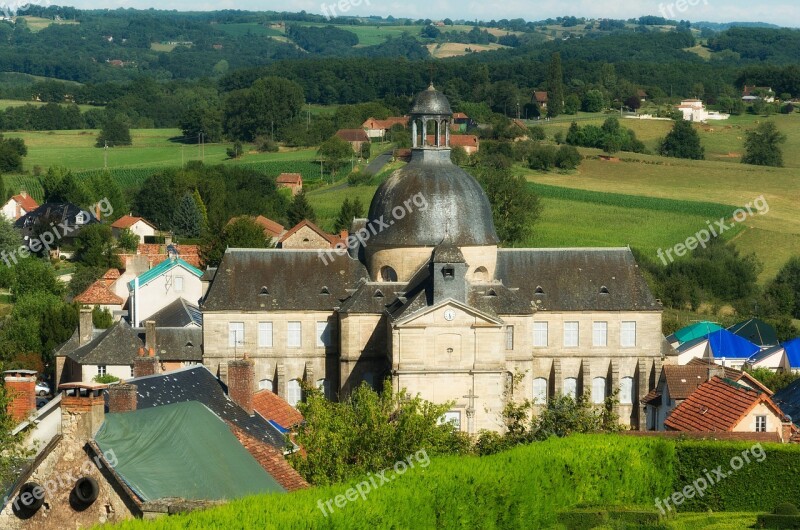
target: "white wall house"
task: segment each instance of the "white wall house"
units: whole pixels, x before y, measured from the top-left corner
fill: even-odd
[[[145,243],[145,236],[154,236],[157,230],[155,226],[144,218],[126,215],[112,223],[112,232],[114,237],[119,237],[119,235],[123,230],[127,229],[139,237],[139,243]]]
[[[1,211],[3,216],[7,219],[14,221],[38,208],[38,203],[23,190],[21,193],[10,198],[3,206]]]
[[[193,304],[197,304],[202,295],[201,271],[179,258],[171,257],[127,283],[130,298],[129,309],[131,316],[131,322],[134,327],[140,327],[152,315],[178,299],[183,298]]]
[[[678,105],[677,110],[681,112],[684,120],[695,122],[705,122],[709,120],[727,120],[731,115],[721,113],[714,111],[708,111],[701,100],[693,99],[689,99],[687,100],[682,100],[680,105]]]

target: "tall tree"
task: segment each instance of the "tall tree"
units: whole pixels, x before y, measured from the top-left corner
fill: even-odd
[[[316,215],[314,210],[308,201],[304,190],[301,190],[293,199],[287,211],[287,218],[289,226],[294,226],[305,219],[313,222],[316,221]]]
[[[346,197],[342,204],[333,229],[337,232],[342,230],[346,230],[350,228],[354,218],[362,218],[364,215],[364,207],[358,196],[352,202]]]
[[[200,228],[201,233],[208,229],[208,216],[206,207],[200,194],[197,188],[195,188],[192,196],[195,203],[200,214],[201,219],[201,223]]]
[[[302,110],[305,100],[302,87],[293,81],[278,77],[268,77],[255,81],[250,88],[232,91],[226,98],[223,122],[224,130],[231,139],[245,141],[252,141],[258,136],[269,136],[274,139],[275,133],[281,129]]]
[[[125,117],[118,115],[114,115],[106,118],[102,126],[102,128],[97,138],[96,147],[101,147],[128,146],[132,144],[130,132],[130,127]]]
[[[81,264],[88,267],[98,267],[106,269],[111,268],[121,268],[122,265],[119,256],[115,253],[116,245],[110,225],[98,224],[92,224],[82,228],[75,241],[75,260]]]
[[[202,225],[202,215],[191,193],[186,192],[183,196],[173,214],[173,229],[178,236],[193,238],[200,236]]]
[[[758,125],[755,129],[747,130],[744,144],[745,148],[745,153],[742,158],[742,162],[748,164],[779,167],[784,167],[783,158],[780,144],[784,143],[787,139],[785,135],[778,130],[774,122],[770,121],[765,121]]]
[[[700,137],[690,121],[680,119],[675,121],[673,128],[664,139],[659,148],[659,153],[663,156],[700,160],[704,158],[704,149],[700,142]]]
[[[555,117],[563,113],[564,98],[563,75],[560,52],[553,52],[548,68],[547,84],[548,90],[547,113],[548,117]]]
[[[268,248],[272,246],[266,235],[262,226],[249,217],[241,217],[227,225],[220,234],[209,237],[201,247],[201,257],[204,265],[214,267],[219,265],[227,248]]]
[[[484,188],[490,201],[495,225],[498,236],[503,243],[510,245],[524,241],[525,237],[531,232],[540,215],[542,207],[539,198],[532,190],[523,176],[514,176],[509,168],[497,168],[484,166],[476,170],[476,176]]]

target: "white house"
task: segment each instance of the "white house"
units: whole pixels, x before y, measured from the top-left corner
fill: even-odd
[[[2,208],[2,213],[5,218],[14,221],[38,208],[39,204],[31,197],[25,191],[21,191],[19,194],[15,195],[8,200]]]
[[[134,327],[138,327],[152,315],[179,299],[182,298],[195,305],[202,296],[202,283],[200,279],[203,273],[182,259],[173,256],[128,282],[129,300],[129,310],[131,315],[131,322]]]
[[[721,113],[714,111],[708,111],[702,101],[697,99],[688,99],[681,101],[680,105],[677,106],[677,110],[681,112],[684,120],[695,122],[705,122],[709,120],[727,120],[731,115]]]
[[[145,236],[153,236],[156,234],[157,228],[150,222],[143,218],[130,215],[125,215],[111,224],[114,237],[119,237],[119,235],[123,230],[127,229],[139,237],[139,243],[145,243]]]

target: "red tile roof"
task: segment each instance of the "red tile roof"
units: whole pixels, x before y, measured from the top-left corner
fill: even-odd
[[[96,281],[83,292],[74,298],[74,301],[82,304],[91,305],[123,305],[124,300],[112,292],[105,281],[102,279]]]
[[[407,127],[409,117],[392,117],[382,120],[369,117],[362,125],[363,129],[378,130],[389,130],[395,125],[399,124]]]
[[[458,112],[453,114],[453,119],[462,119],[467,120],[470,118],[465,113],[461,112]]]
[[[114,280],[119,279],[121,275],[119,270],[115,268],[111,268],[106,271],[102,278],[105,280]]]
[[[113,223],[110,225],[114,228],[125,229],[129,228],[138,222],[141,221],[145,223],[155,229],[157,228],[150,222],[143,218],[130,215],[124,215]]]
[[[727,367],[723,367],[714,363],[709,363],[708,361],[698,358],[693,358],[688,362],[686,366],[701,366],[707,368],[720,369],[724,370],[724,377],[751,387],[760,390],[770,396],[774,395],[772,391],[762,383],[746,372]]]
[[[749,388],[729,380],[715,376],[710,380],[700,385],[688,398],[675,408],[665,421],[665,426],[672,430],[701,432],[718,431],[732,431],[752,409],[761,403],[765,403],[781,419],[784,415],[766,394]]]
[[[142,255],[147,256],[152,268],[169,258],[166,248],[166,245],[160,244],[139,244],[135,255]],[[200,264],[199,248],[198,245],[175,245],[178,250],[178,257],[182,259],[194,267],[199,268]],[[131,254],[121,254],[119,258],[124,259]]]
[[[539,103],[546,103],[548,100],[548,93],[545,91],[534,91],[534,96],[535,100]]]
[[[263,227],[266,236],[271,238],[279,236],[285,232],[285,228],[284,226],[261,215],[255,217],[251,216],[240,216],[232,218],[228,223],[229,225],[238,220],[244,218],[248,218]]]
[[[288,463],[283,455],[275,448],[259,440],[248,434],[242,429],[230,423],[227,424],[242,445],[254,458],[266,472],[270,474],[282,487],[288,491],[292,491],[307,488],[309,485],[295,469]]]
[[[281,184],[302,185],[302,175],[298,173],[282,173],[276,178],[276,183]]]
[[[450,147],[458,147],[456,146],[464,147],[471,147],[478,148],[479,144],[479,140],[477,136],[473,135],[450,135]],[[426,140],[428,145],[435,145],[435,135],[428,135]]]
[[[19,204],[22,209],[29,213],[39,207],[39,204],[29,195],[27,193],[23,194],[22,193],[13,196],[12,199]]]
[[[335,134],[340,138],[346,141],[351,142],[368,142],[369,138],[366,133],[363,129],[341,129]]]
[[[331,244],[331,248],[342,241],[340,237],[336,235],[329,234],[315,224],[308,220],[303,220],[287,232],[280,238],[279,243],[282,243],[301,229],[306,226],[318,234]]]
[[[300,413],[286,401],[276,394],[269,390],[260,390],[253,395],[253,404],[254,410],[264,418],[275,422],[289,431],[294,426],[302,422],[304,418]]]

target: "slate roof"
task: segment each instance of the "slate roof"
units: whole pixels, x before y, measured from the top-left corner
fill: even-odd
[[[254,410],[264,418],[275,422],[285,429],[290,429],[304,420],[303,415],[293,407],[286,401],[276,394],[268,390],[262,390],[255,393],[253,399],[253,404]]]
[[[158,277],[176,267],[180,266],[200,279],[204,273],[179,257],[174,259],[168,259],[138,276],[139,286],[141,287]],[[134,288],[135,280],[128,281],[128,287],[131,292]]]
[[[331,311],[340,306],[359,282],[368,278],[367,270],[361,262],[335,252],[321,254],[316,250],[246,249],[227,249],[205,299],[201,305],[204,311],[267,311],[290,310]],[[324,288],[330,293],[324,295]],[[327,259],[327,264],[319,255]]]
[[[59,222],[67,221],[69,225],[73,225],[77,215],[85,211],[88,215],[88,220],[84,225],[98,222],[92,213],[77,206],[71,203],[62,203],[48,202],[29,212],[15,221],[14,226],[18,228],[30,228],[39,218],[51,218]]]
[[[518,296],[536,303],[536,309],[540,311],[662,311],[662,306],[653,296],[629,248],[580,248],[576,249],[498,249],[496,276],[509,288],[519,288]],[[603,287],[607,288],[608,294],[600,292]],[[544,294],[536,294],[539,286]]]
[[[752,318],[736,324],[726,329],[732,333],[749,341],[754,344],[761,346],[772,346],[778,344],[777,334],[774,328],[762,320],[756,318]]]
[[[260,414],[251,416],[227,396],[227,387],[220,381],[204,366],[192,366],[160,374],[131,379],[126,382],[137,386],[137,410],[190,401],[200,402],[223,420],[232,423],[250,435],[263,442],[282,450],[286,447],[285,437]]]
[[[437,91],[432,83],[427,89],[419,93],[416,97],[413,105],[410,111],[410,115],[452,115],[452,111],[447,97],[441,92]]]
[[[123,306],[124,300],[110,290],[108,283],[105,279],[100,279],[91,284],[86,290],[74,298],[73,301],[87,305],[116,305]]]
[[[406,287],[406,284],[395,282],[363,282],[358,287],[353,294],[342,303],[339,311],[343,313],[364,314],[375,314],[384,312],[388,306],[393,303]]]
[[[794,424],[800,426],[800,379],[797,379],[783,389],[775,393],[772,397],[773,401],[784,411],[784,413],[791,417]]]
[[[678,400],[686,399],[690,395],[702,384],[708,380],[708,365],[686,365],[682,366],[670,365],[663,365],[663,376],[668,389],[670,398]]]
[[[784,415],[766,394],[749,388],[727,379],[723,379],[715,376],[709,381],[702,384],[666,418],[665,425],[674,430],[700,432],[731,431],[757,404],[764,402],[780,416]]]
[[[132,365],[135,358],[143,344],[138,335],[125,320],[117,322],[90,342],[66,354],[78,364],[85,365]]]
[[[181,328],[189,326],[202,326],[202,314],[199,307],[189,302],[182,298],[179,298],[152,315],[147,320],[155,321],[157,327],[176,328]]]
[[[156,354],[161,361],[172,361],[203,362],[202,345],[203,339],[202,328],[194,327],[156,327]],[[143,347],[145,343],[146,335],[144,328],[137,328],[136,331]]]

